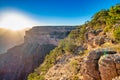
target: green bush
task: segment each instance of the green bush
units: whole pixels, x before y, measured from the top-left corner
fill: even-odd
[[[29,75],[27,80],[44,80],[44,76],[41,76],[36,73],[33,73],[29,74]]]
[[[116,5],[110,8],[109,12],[109,16],[110,15],[112,20],[119,20],[120,18],[120,4]]]
[[[79,78],[76,74],[74,77],[73,75],[73,80],[79,80]]]
[[[79,63],[78,65],[79,61],[74,59],[72,60],[71,60],[69,64],[70,64],[69,67],[72,73],[73,72],[74,74],[78,74],[79,70]]]
[[[112,28],[112,26],[110,25],[108,25],[104,28],[104,32],[109,32]]]
[[[70,53],[73,54],[74,54],[74,53],[76,46],[76,45],[71,42],[66,42],[64,49],[65,51]]]
[[[74,42],[74,44],[79,45],[80,45],[85,41],[85,37],[83,36],[85,36],[86,28],[87,25],[86,24],[78,27],[74,30],[72,30],[68,36],[68,37],[70,40],[68,41]]]
[[[58,47],[60,47],[62,50],[62,52],[68,52],[72,54],[74,54],[75,48],[77,47],[74,42],[70,39],[67,38],[67,39],[62,40],[60,43]]]
[[[120,42],[120,27],[119,27],[115,29],[113,33],[113,35],[116,41]]]

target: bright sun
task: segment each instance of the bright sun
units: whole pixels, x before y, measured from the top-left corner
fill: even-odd
[[[38,25],[38,22],[33,20],[34,19],[32,19],[28,17],[22,13],[17,11],[10,11],[6,10],[8,11],[4,11],[1,13],[0,14],[1,19],[0,20],[0,27],[3,28],[14,30],[20,30],[30,27],[34,27],[32,26]]]

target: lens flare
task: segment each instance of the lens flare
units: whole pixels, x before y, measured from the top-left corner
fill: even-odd
[[[1,16],[0,23],[0,27],[3,28],[14,30],[19,30],[32,27],[38,25],[38,22],[33,19],[32,19],[23,13],[21,12],[11,10],[13,11],[7,11],[9,10],[5,11],[2,11],[2,13],[0,13],[0,18]]]

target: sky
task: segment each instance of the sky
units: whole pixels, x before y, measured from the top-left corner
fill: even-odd
[[[78,25],[82,24],[86,21],[91,19],[91,18],[94,14],[102,9],[108,9],[112,6],[118,3],[120,3],[120,0],[0,0],[0,27],[11,26],[11,25],[15,27],[18,24],[22,24],[18,26],[25,26],[42,25]]]

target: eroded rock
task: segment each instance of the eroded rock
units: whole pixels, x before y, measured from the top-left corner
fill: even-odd
[[[115,66],[113,55],[111,55],[113,54],[101,57],[101,60],[100,58],[98,65],[99,63],[99,67],[100,75],[102,80],[110,80],[116,76],[117,76],[116,68],[116,64]]]
[[[83,63],[82,70],[83,80],[113,80],[111,79],[119,75],[120,73],[120,54],[116,53],[116,52],[111,50],[105,51],[102,49],[101,50],[91,51],[87,57],[85,58]],[[107,54],[104,54],[105,53]]]
[[[59,40],[60,40],[66,37],[71,30],[75,28],[74,26],[44,26],[40,26],[38,27],[34,27],[28,31],[27,31],[25,36],[24,43],[18,46],[16,46],[7,51],[7,53],[0,55],[0,80],[27,80],[27,77],[29,73],[30,73],[43,62],[44,58],[46,55],[48,53],[55,47],[57,46]]]

